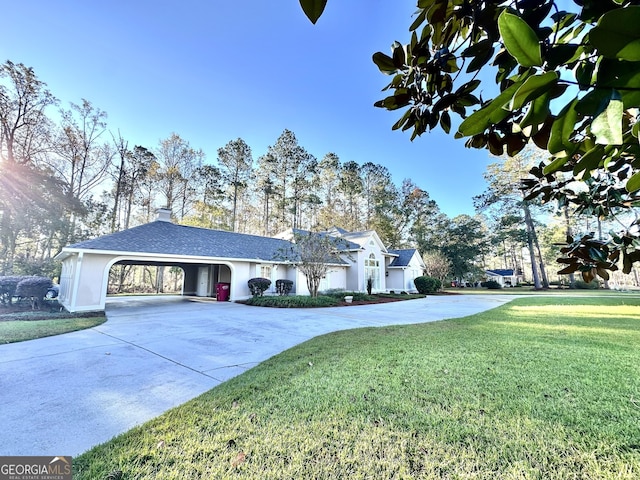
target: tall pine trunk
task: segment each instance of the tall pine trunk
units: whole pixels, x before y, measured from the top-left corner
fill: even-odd
[[[535,251],[534,248],[534,239],[533,222],[531,216],[530,211],[526,203],[523,203],[523,209],[525,217],[525,221],[527,233],[527,243],[530,256],[532,272],[534,287],[537,290],[542,288],[542,285],[540,279]]]

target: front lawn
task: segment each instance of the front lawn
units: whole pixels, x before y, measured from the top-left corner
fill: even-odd
[[[98,313],[74,315],[66,312],[54,312],[27,311],[20,313],[0,314],[0,344],[5,344],[29,340],[91,328],[104,323],[106,319],[104,313]]]
[[[531,297],[517,300],[494,310],[462,319],[425,324],[344,331],[318,337],[280,354],[203,395],[74,459],[74,471],[78,479],[219,478],[279,479],[284,478],[390,478],[557,479],[640,478],[640,298],[557,298]]]

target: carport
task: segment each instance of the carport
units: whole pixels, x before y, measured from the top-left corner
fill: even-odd
[[[276,271],[280,278],[295,279],[295,269],[285,262],[277,260],[279,251],[283,251],[290,244],[286,240],[180,225],[171,222],[169,210],[159,208],[157,219],[149,223],[65,247],[56,257],[62,264],[60,283],[59,301],[69,312],[104,310],[111,267],[119,263],[142,265],[175,266],[182,268],[184,272],[183,296],[215,297],[215,283],[229,283],[229,300],[248,298],[250,294],[246,281],[264,271]]]
[[[212,297],[216,297],[216,283],[231,283],[231,265],[226,263],[203,264],[199,263],[191,263],[174,261],[146,260],[131,258],[120,259],[110,264],[109,269],[117,265],[151,266],[158,267],[177,267],[182,269],[184,273],[184,278],[181,294],[189,296]]]

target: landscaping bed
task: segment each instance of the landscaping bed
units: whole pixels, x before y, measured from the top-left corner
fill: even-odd
[[[331,292],[314,298],[307,296],[288,295],[282,296],[262,296],[254,297],[238,303],[254,306],[282,308],[313,308],[343,306],[350,306],[367,305],[400,301],[420,298],[424,298],[424,295],[416,294],[376,294],[370,295],[360,292]],[[354,297],[350,303],[344,300],[345,296],[349,296]]]

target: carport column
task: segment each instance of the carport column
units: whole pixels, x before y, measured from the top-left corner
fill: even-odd
[[[75,311],[77,304],[77,299],[78,293],[81,274],[81,269],[84,252],[79,252],[74,269],[74,282],[72,288],[70,302],[70,311]]]

